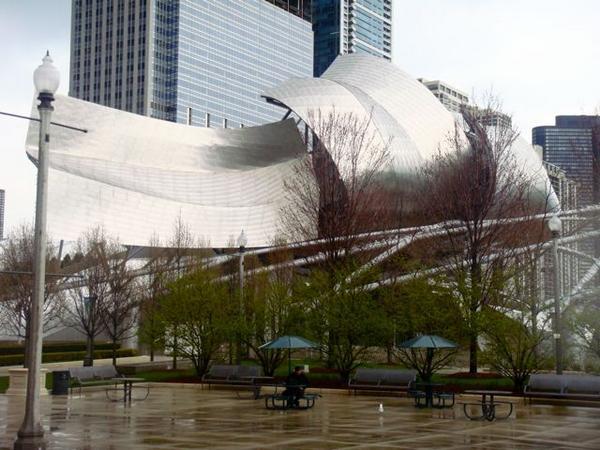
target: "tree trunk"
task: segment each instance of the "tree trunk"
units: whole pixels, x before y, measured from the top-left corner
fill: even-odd
[[[150,354],[150,361],[153,362],[154,360],[154,345],[152,344],[150,344],[150,350],[149,348]]]
[[[469,348],[469,374],[476,374],[478,370],[478,364],[477,360],[478,356],[478,337],[476,332],[472,332],[470,337]]]
[[[28,368],[28,356],[30,353],[30,345],[31,345],[29,337],[30,337],[30,331],[29,320],[28,320],[25,327],[25,331],[24,350],[24,357],[23,366],[24,368]]]
[[[481,265],[478,261],[477,255],[479,254],[478,247],[474,245],[471,251],[471,265],[470,270],[471,282],[470,303],[469,307],[470,311],[469,324],[470,331],[469,342],[469,374],[476,374],[478,370],[478,336],[479,332],[478,327],[478,317],[479,307],[481,303],[481,282],[482,276]]]
[[[173,339],[172,353],[173,353],[172,367],[173,371],[177,369],[177,360],[178,346],[177,331],[177,327],[175,326],[174,328]]]
[[[86,342],[86,355],[84,359],[83,364],[85,366],[93,366],[94,354],[94,341],[93,337],[88,336]]]
[[[387,364],[391,364],[390,365],[393,363],[392,356],[392,350],[393,344],[389,344],[386,346],[387,360]]]
[[[112,344],[112,362],[113,366],[116,366],[117,358],[117,344],[116,340],[113,339]]]

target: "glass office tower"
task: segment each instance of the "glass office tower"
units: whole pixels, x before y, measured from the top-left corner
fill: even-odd
[[[314,56],[314,76],[320,76],[329,66],[338,55],[342,54],[360,52],[367,53],[390,60],[392,56],[392,0],[313,0],[313,12],[312,17],[315,33]]]
[[[567,177],[578,183],[578,206],[586,206],[600,202],[600,116],[556,116],[555,126],[545,126],[535,127],[532,131],[532,143],[543,147],[543,159],[548,162],[564,170]]]
[[[266,103],[260,96],[263,91],[289,78],[310,76],[313,68],[313,37],[310,20],[310,0],[72,0],[71,74],[69,94],[75,97],[112,107],[157,118],[200,126],[221,127],[236,127],[261,124],[281,119],[281,109]]]

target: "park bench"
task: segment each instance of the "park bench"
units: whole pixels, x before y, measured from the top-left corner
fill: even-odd
[[[387,369],[358,368],[348,383],[348,388],[356,394],[357,390],[376,391],[401,392],[409,392],[416,381],[417,372],[413,370]]]
[[[111,365],[105,366],[96,366],[74,367],[68,369],[70,378],[71,394],[75,387],[79,387],[79,392],[81,395],[81,389],[88,386],[101,385],[107,384],[107,382],[114,382],[114,379],[122,377],[117,370],[115,366]]]
[[[262,374],[262,368],[259,366],[237,365],[213,365],[206,374],[203,375],[202,379],[202,383],[208,385],[209,389],[214,385],[237,387],[247,387],[253,390],[260,390],[260,386],[254,382],[254,378],[259,378]]]
[[[600,377],[591,375],[583,375],[563,374],[559,375],[553,374],[531,374],[528,383],[524,389],[524,397],[531,402],[533,398],[567,399],[578,400],[600,400]]]

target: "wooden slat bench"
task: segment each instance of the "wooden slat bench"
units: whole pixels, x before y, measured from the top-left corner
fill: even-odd
[[[83,387],[98,385],[104,385],[114,380],[112,379],[123,377],[112,364],[107,366],[89,366],[69,368],[71,394],[74,388],[79,388],[80,395]]]
[[[417,372],[413,370],[389,369],[358,368],[353,376],[348,383],[348,389],[356,394],[357,390],[374,391],[403,392],[408,392],[416,382]]]
[[[213,365],[207,373],[202,378],[202,383],[208,385],[209,389],[214,385],[249,388],[253,390],[259,389],[261,388],[254,383],[254,378],[262,377],[262,368],[259,366],[237,365]]]

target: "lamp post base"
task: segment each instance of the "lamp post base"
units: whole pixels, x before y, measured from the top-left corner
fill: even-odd
[[[44,436],[44,431],[40,428],[41,429],[30,432],[19,431],[17,436],[18,436],[13,446],[13,450],[46,450],[47,446],[47,442]]]

